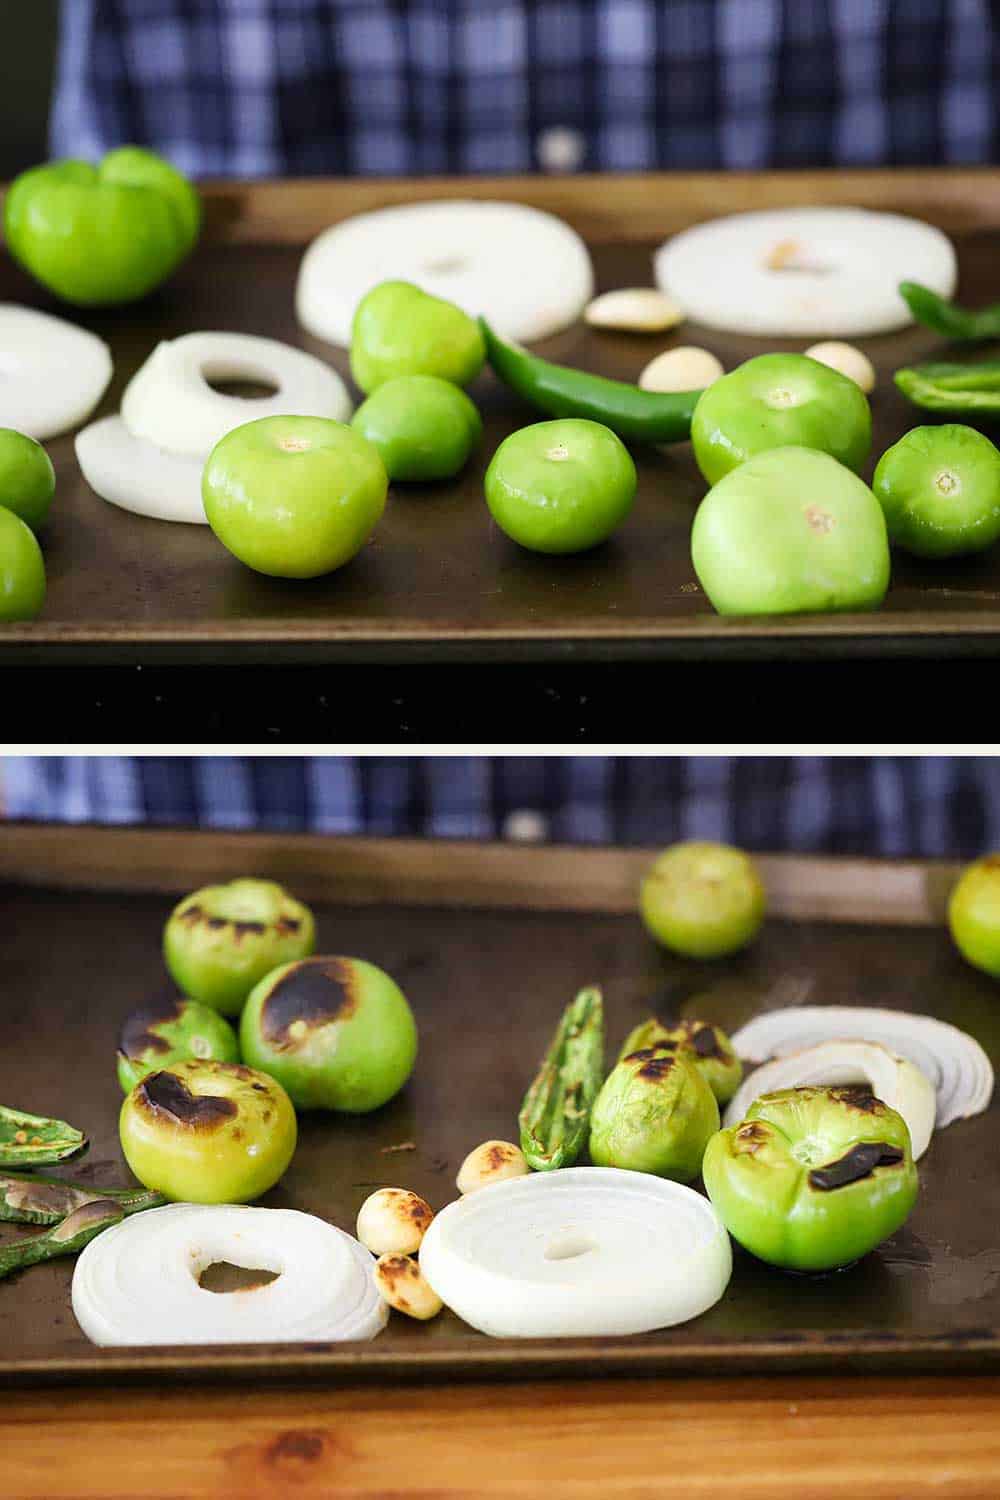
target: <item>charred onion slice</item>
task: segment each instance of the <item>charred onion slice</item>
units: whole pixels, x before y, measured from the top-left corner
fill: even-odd
[[[94,334],[63,319],[14,303],[1,303],[0,308],[0,425],[12,428],[38,440],[53,438],[85,421],[99,403],[112,377],[112,357],[106,344]]]
[[[936,1128],[941,1129],[959,1119],[970,1117],[986,1109],[992,1096],[994,1080],[992,1064],[978,1041],[952,1025],[924,1015],[878,1008],[833,1006],[802,1006],[763,1013],[732,1035],[731,1039],[740,1056],[749,1060],[782,1057],[819,1043],[836,1040],[862,1040],[877,1043],[914,1064],[933,1085],[936,1095]]]
[[[909,1130],[913,1157],[918,1160],[928,1147],[934,1128],[936,1104],[935,1087],[915,1064],[894,1054],[878,1043],[836,1039],[781,1056],[761,1065],[743,1083],[726,1109],[723,1124],[728,1127],[742,1122],[750,1106],[759,1096],[788,1088],[809,1085],[867,1084],[875,1096],[903,1117]]]
[[[437,1215],[424,1236],[419,1257],[422,1274],[442,1301],[473,1327],[494,1337],[556,1337],[623,1335],[671,1326],[699,1315],[722,1297],[732,1271],[729,1238],[715,1210],[701,1195],[677,1183],[626,1170],[578,1167],[532,1175],[484,1188],[447,1206]]]
[[[76,1264],[72,1292],[73,1310],[84,1334],[98,1345],[216,1344],[274,1342],[327,1342],[373,1338],[385,1324],[389,1311],[376,1289],[373,1258],[355,1239],[319,1218],[298,1211],[229,1205],[208,1206],[178,1203],[130,1218],[89,1245]],[[203,1271],[217,1262],[272,1272],[276,1280],[231,1295],[212,1292],[199,1285]]]

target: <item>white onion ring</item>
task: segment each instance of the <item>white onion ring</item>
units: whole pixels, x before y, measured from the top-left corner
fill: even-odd
[[[730,1126],[741,1123],[752,1103],[763,1094],[787,1088],[811,1085],[867,1083],[876,1097],[903,1117],[909,1130],[913,1158],[918,1160],[928,1148],[935,1124],[936,1098],[934,1086],[913,1062],[896,1056],[878,1043],[837,1039],[786,1054],[763,1064],[744,1080],[725,1111],[724,1124]]]
[[[516,340],[539,340],[575,322],[594,293],[593,269],[585,243],[571,227],[553,215],[525,205],[493,201],[445,200],[402,205],[356,215],[324,231],[305,251],[297,283],[296,308],[299,321],[315,336],[346,347],[350,342],[352,321],[357,305],[369,290],[384,280],[406,280],[463,308],[471,316],[485,316],[500,334]]]
[[[934,1086],[936,1093],[936,1128],[942,1129],[954,1121],[985,1111],[993,1094],[993,1067],[977,1040],[952,1025],[927,1016],[879,1008],[832,1006],[801,1006],[765,1012],[734,1033],[730,1039],[740,1056],[751,1060],[783,1056],[823,1042],[839,1039],[874,1041],[915,1064]]]
[[[373,1257],[352,1237],[315,1216],[295,1211],[244,1206],[176,1204],[134,1215],[91,1240],[77,1259],[72,1286],[73,1311],[82,1330],[95,1344],[136,1346],[273,1342],[320,1342],[371,1339],[384,1327],[389,1311],[376,1290]],[[206,1267],[221,1260],[249,1269],[266,1269],[280,1273],[270,1284],[225,1295],[201,1288],[198,1279]]]
[[[939,229],[911,217],[844,207],[817,207],[736,214],[701,224],[674,236],[657,251],[654,261],[656,280],[661,289],[680,303],[689,318],[705,326],[754,335],[841,338],[872,335],[906,326],[913,317],[898,291],[898,283],[906,278],[924,283],[940,295],[950,298],[957,282],[956,256],[949,240]]]
[[[0,426],[11,427],[39,441],[55,437],[86,420],[102,398],[112,376],[112,358],[108,346],[94,334],[63,319],[12,303],[1,303],[0,308]]]
[[[671,1326],[697,1316],[719,1300],[732,1274],[730,1240],[713,1206],[697,1192],[671,1181],[626,1170],[584,1167],[540,1173],[491,1185],[451,1203],[433,1219],[418,1254],[422,1273],[443,1302],[473,1327],[494,1337],[543,1337],[625,1335]]]
[[[334,370],[313,355],[275,340],[250,335],[203,331],[160,343],[129,383],[122,398],[121,417],[131,433],[171,453],[205,459],[218,441],[234,428],[252,420],[278,415],[313,416],[344,420],[351,414],[351,403],[344,382]],[[243,379],[271,383],[278,388],[272,397],[249,398],[220,394],[207,383],[208,378],[223,380]]]
[[[136,514],[169,521],[207,524],[202,498],[201,484],[204,459],[169,454],[146,440],[133,437],[119,415],[112,415],[89,425],[76,435],[75,449],[80,468],[90,488],[105,501]]]

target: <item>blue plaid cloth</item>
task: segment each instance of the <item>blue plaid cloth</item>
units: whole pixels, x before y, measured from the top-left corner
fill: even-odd
[[[884,163],[987,162],[996,159],[1000,118],[997,6],[986,0],[65,0],[50,144],[57,155],[93,156],[129,140],[154,147],[191,175],[234,175],[509,173],[546,169],[752,168]]]
[[[334,834],[410,835],[660,845],[682,838],[714,838],[759,851],[789,850],[898,856],[970,858],[1000,846],[1000,759],[936,757],[402,757],[206,758],[10,757],[0,760],[0,802],[9,817],[74,822],[203,826],[218,829],[308,830]]]

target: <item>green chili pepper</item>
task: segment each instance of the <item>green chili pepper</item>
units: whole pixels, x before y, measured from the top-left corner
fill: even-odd
[[[591,1109],[602,1082],[604,1043],[602,992],[596,988],[583,989],[566,1008],[536,1076],[528,1090],[519,1115],[521,1149],[533,1170],[544,1171],[574,1164],[587,1140]]]
[[[77,1252],[104,1230],[121,1221],[124,1216],[122,1206],[105,1198],[98,1198],[84,1204],[64,1219],[59,1225],[32,1239],[17,1241],[0,1247],[0,1279],[21,1270],[34,1263]]]
[[[947,338],[954,340],[980,340],[1000,337],[1000,303],[973,312],[943,298],[922,284],[905,280],[899,286],[899,292],[918,322]]]
[[[897,387],[916,405],[924,409],[960,414],[977,412],[987,414],[1000,412],[1000,361],[993,360],[971,364],[961,363],[933,362],[898,370],[894,377]]]
[[[77,1208],[94,1201],[109,1200],[117,1204],[125,1215],[162,1205],[167,1201],[159,1194],[144,1187],[120,1189],[99,1189],[40,1174],[0,1172],[0,1220],[47,1225],[58,1223]]]
[[[82,1152],[88,1144],[83,1133],[63,1121],[34,1115],[0,1106],[0,1168],[51,1164]]]
[[[719,1131],[708,1144],[701,1167],[706,1190],[731,1235],[757,1258],[786,1269],[807,1272],[830,1270],[851,1264],[896,1231],[909,1216],[919,1186],[907,1126],[900,1115],[859,1085],[783,1089],[757,1098],[740,1125]]]
[[[657,393],[589,372],[548,362],[501,338],[480,318],[489,363],[499,378],[520,396],[551,416],[584,418],[602,423],[623,439],[660,444],[688,440],[693,412],[701,392]]]

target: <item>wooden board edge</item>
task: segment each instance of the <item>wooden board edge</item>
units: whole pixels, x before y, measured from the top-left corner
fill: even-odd
[[[625,915],[636,911],[639,882],[656,851],[648,848],[541,845],[430,839],[395,839],[258,832],[235,832],[0,823],[0,881],[21,885],[131,892],[183,893],[201,885],[252,873],[286,883],[305,899],[348,905],[408,905],[596,912]],[[947,862],[778,854],[758,856],[773,916],[794,920],[875,925],[936,926],[944,921],[948,896],[961,866]]]

